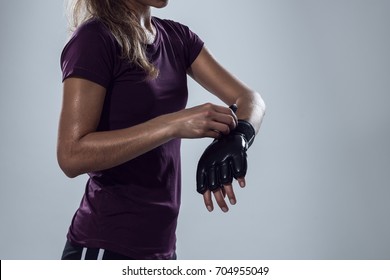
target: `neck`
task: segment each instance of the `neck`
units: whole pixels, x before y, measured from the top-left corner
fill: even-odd
[[[153,33],[154,30],[151,21],[151,7],[146,5],[143,5],[139,3],[131,1],[129,1],[128,7],[135,13],[138,19],[141,26],[145,29]]]

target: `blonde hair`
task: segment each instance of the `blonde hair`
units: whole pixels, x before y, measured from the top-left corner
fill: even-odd
[[[106,25],[118,42],[122,49],[122,57],[127,58],[130,62],[135,64],[145,70],[149,78],[156,78],[158,75],[158,70],[148,59],[146,55],[146,46],[147,38],[144,30],[140,24],[135,12],[131,10],[126,3],[129,0],[69,0],[67,3],[69,24],[70,30],[73,31],[80,25],[86,21],[95,18],[100,20]]]

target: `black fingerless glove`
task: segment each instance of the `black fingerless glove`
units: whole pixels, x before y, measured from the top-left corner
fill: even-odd
[[[255,131],[252,125],[248,122],[240,119],[236,128],[227,135],[213,141],[206,149],[198,162],[196,180],[197,178],[197,190],[201,195],[208,189],[212,191],[222,187],[225,184],[231,184],[234,176],[235,179],[246,176],[247,166],[247,156],[246,152],[253,142],[255,135]]]

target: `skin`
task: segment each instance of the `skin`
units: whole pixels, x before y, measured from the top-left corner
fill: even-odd
[[[57,156],[60,167],[67,176],[72,178],[85,173],[111,168],[128,161],[157,147],[175,138],[216,138],[223,134],[228,134],[237,125],[237,119],[248,120],[258,132],[265,112],[265,105],[260,95],[249,88],[231,74],[216,61],[205,46],[188,70],[188,74],[201,85],[228,105],[237,104],[238,109],[235,115],[228,107],[208,103],[169,114],[163,115],[138,125],[124,129],[101,132],[96,131],[102,110],[106,91],[104,87],[84,79],[73,77],[66,79],[63,84],[63,101],[59,125],[57,152]],[[138,13],[142,26],[152,32],[155,32],[151,22],[150,7],[162,8],[168,4],[168,0],[134,0],[129,2],[129,7]],[[231,205],[236,204],[236,198],[232,185],[230,184],[221,189],[212,192],[208,191],[203,195],[205,205],[209,211],[214,210],[213,197],[219,207],[226,213],[229,209],[225,200],[226,195]],[[238,182],[241,187],[245,187],[245,178],[239,178]]]

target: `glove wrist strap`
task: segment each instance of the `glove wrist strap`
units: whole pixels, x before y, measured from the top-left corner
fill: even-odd
[[[244,120],[238,120],[238,124],[234,131],[235,132],[237,132],[243,134],[243,135],[247,141],[248,146],[249,148],[252,144],[254,140],[255,136],[255,130],[253,126],[248,122]]]

